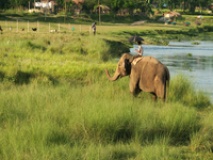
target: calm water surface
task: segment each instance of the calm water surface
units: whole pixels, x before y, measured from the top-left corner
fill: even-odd
[[[213,42],[203,41],[199,42],[195,46],[194,42],[184,41],[180,42],[170,42],[168,46],[145,45],[143,45],[144,51],[144,55],[149,55],[153,56],[157,58],[163,63],[167,65],[170,71],[171,76],[171,80],[175,75],[181,74],[185,75],[187,77],[191,80],[193,86],[196,87],[196,90],[200,90],[207,94],[206,95],[210,96],[212,103],[213,101]]]

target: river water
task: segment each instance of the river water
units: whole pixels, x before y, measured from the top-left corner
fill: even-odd
[[[166,64],[169,69],[171,75],[171,79],[176,75],[180,74],[184,75],[190,79],[192,83],[192,84],[196,89],[198,91],[202,91],[210,97],[212,103],[213,101],[213,42],[205,41],[190,42],[188,41],[177,42],[173,41],[175,42],[170,42],[168,46],[147,45],[143,45],[144,52],[144,56],[149,55],[155,57],[161,61],[162,63]],[[137,47],[136,45],[133,47]]]

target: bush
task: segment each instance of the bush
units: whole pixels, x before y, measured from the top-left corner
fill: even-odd
[[[199,131],[194,134],[193,135],[191,139],[191,143],[190,145],[194,152],[195,151],[208,151],[213,152],[213,140],[212,136],[213,132],[213,127],[212,123],[213,119],[213,112],[210,110],[208,113],[201,117],[200,123],[201,127]]]
[[[192,106],[198,108],[204,108],[208,107],[211,103],[209,98],[206,96],[200,91],[195,91],[194,87],[190,81],[190,80],[183,76],[183,75],[179,75],[173,78],[169,87],[169,95],[168,99],[173,102],[175,101],[180,102],[188,106]]]

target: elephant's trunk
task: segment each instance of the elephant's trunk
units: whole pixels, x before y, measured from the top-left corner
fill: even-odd
[[[116,71],[115,72],[113,76],[114,77],[111,77],[108,70],[105,70],[107,77],[110,81],[115,81],[119,78],[120,74]]]

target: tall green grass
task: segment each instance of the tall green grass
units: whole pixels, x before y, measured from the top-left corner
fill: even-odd
[[[169,100],[172,101],[180,101],[185,105],[192,106],[198,108],[204,108],[208,107],[211,103],[209,98],[207,97],[209,96],[204,96],[204,92],[203,94],[202,91],[197,91],[191,82],[190,79],[185,78],[184,75],[179,75],[178,77],[177,75],[171,83],[171,87],[169,89]]]
[[[112,159],[212,159],[212,110],[212,105],[208,97],[201,92],[197,92],[188,79],[180,75],[172,78],[169,88],[167,103],[161,101],[153,102],[150,95],[145,93],[140,94],[138,98],[133,98],[129,93],[127,77],[113,83],[108,81],[104,73],[104,69],[114,70],[116,63],[111,59],[123,53],[119,48],[125,49],[128,45],[118,40],[116,34],[112,37],[100,35],[93,36],[86,33],[78,34],[70,34],[58,33],[54,34],[32,33],[22,35],[14,33],[5,33],[1,35],[0,52],[0,130],[0,159],[92,159],[101,159],[105,160]]]
[[[111,49],[105,40],[98,36],[86,36],[86,37],[79,35],[70,38],[70,34],[65,35],[60,33],[58,34],[51,35],[42,34],[36,35],[38,34],[21,35],[15,34],[14,37],[8,37],[8,35],[3,35],[2,43],[0,44],[1,48],[1,81],[7,81],[14,82],[17,84],[26,84],[32,82],[45,82],[55,83],[66,80],[67,81],[84,81],[89,73],[91,76],[93,72],[97,72],[102,73],[105,66],[102,62],[107,60],[116,55],[109,54]]]
[[[138,98],[131,97],[124,85],[128,84],[127,78],[116,84],[106,81],[97,81],[84,86],[78,85],[65,84],[56,86],[52,85],[32,83],[27,85],[18,86],[1,84],[0,102],[0,155],[1,159],[132,159],[166,159],[173,159],[174,157],[178,159],[185,159],[192,158],[196,156],[208,159],[211,152],[209,149],[212,145],[211,136],[211,126],[212,110],[205,112],[205,115],[199,114],[197,108],[186,105],[180,100],[174,100],[168,103],[156,102],[142,97]],[[171,89],[175,82],[172,79]]]

